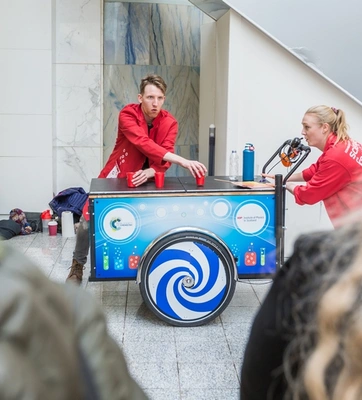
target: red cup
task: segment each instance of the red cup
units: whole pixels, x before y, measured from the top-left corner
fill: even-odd
[[[200,186],[204,186],[205,177],[204,175],[198,176],[196,174],[196,185],[202,187]]]
[[[156,188],[163,188],[164,186],[164,180],[165,176],[164,172],[156,172],[155,175],[155,184]]]
[[[48,223],[49,232],[49,236],[56,236],[57,234],[57,227],[58,223],[55,221],[53,220]]]
[[[134,173],[135,172],[127,172],[127,183],[128,187],[136,187],[136,185],[134,185],[132,181]]]

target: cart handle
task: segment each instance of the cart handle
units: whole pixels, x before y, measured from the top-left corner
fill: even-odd
[[[294,150],[299,150],[299,151],[304,153],[300,159],[295,164],[284,178],[283,181],[283,185],[285,185],[287,180],[302,163],[307,157],[311,151],[310,147],[302,144],[299,144]],[[264,165],[262,169],[262,173],[264,174],[268,165],[279,155],[281,151],[286,145],[290,145],[292,141],[289,139],[284,142],[267,161]]]

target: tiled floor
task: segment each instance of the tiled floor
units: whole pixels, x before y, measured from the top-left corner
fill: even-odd
[[[234,297],[225,311],[211,323],[198,327],[173,327],[161,321],[143,303],[137,284],[133,281],[88,282],[89,266],[88,264],[82,286],[93,294],[102,305],[108,321],[109,331],[119,344],[125,354],[131,373],[152,400],[235,400],[239,398],[240,372],[244,349],[253,317],[270,286],[270,280],[241,281],[237,283]],[[59,235],[52,237],[40,233],[27,236],[18,236],[7,241],[35,261],[47,276],[54,281],[64,282],[71,262],[76,239],[66,239]]]

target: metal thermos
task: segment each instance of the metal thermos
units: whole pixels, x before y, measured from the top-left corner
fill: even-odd
[[[243,151],[243,181],[254,181],[254,148],[253,144],[250,143],[246,143],[245,148]]]

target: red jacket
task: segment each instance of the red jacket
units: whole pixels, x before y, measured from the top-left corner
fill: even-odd
[[[305,186],[301,185],[294,188],[294,194],[296,202],[301,205],[306,204],[314,204],[323,200],[328,214],[334,226],[337,219],[350,211],[358,208],[362,206],[362,145],[352,140],[339,142],[335,144],[337,138],[335,134],[331,134],[328,138],[323,152],[315,164],[312,164],[309,168],[302,171],[303,178],[307,182]]]
[[[168,152],[174,152],[174,146],[176,139],[178,128],[178,124],[175,118],[167,111],[161,110],[159,114],[154,120],[148,135],[148,126],[142,111],[140,104],[128,104],[119,112],[118,134],[115,146],[107,162],[98,177],[101,178],[121,178],[126,176],[126,172],[135,172],[141,169],[146,159],[149,158],[149,167],[157,171],[165,171],[170,167],[171,163],[163,161],[164,155]]]

